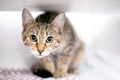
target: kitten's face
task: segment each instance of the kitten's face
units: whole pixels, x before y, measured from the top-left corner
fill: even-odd
[[[22,37],[23,35],[23,40],[26,46],[28,46],[31,50],[33,54],[34,55],[39,58],[41,58],[45,56],[47,56],[55,49],[59,47],[61,41],[61,37],[62,37],[60,33],[62,30],[62,28],[64,24],[64,22],[59,21],[59,18],[63,19],[62,18],[63,15],[58,15],[53,22],[49,24],[43,23],[36,23],[29,11],[26,9],[24,9],[23,12],[22,16],[23,22],[23,30]]]
[[[27,29],[23,32],[23,36],[24,42],[26,46],[30,47],[33,53],[33,55],[38,56],[36,57],[41,57],[49,55],[51,51],[55,49],[59,46],[61,39],[61,35],[59,34],[54,30],[50,28],[48,28],[52,26],[47,24],[43,24],[41,25],[34,25],[34,27],[31,27]],[[45,27],[48,26],[47,28]]]

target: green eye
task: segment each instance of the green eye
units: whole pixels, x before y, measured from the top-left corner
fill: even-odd
[[[48,43],[49,43],[53,42],[54,38],[51,36],[49,36],[46,41]]]
[[[38,41],[37,40],[37,37],[34,35],[30,35],[30,40],[34,42]]]

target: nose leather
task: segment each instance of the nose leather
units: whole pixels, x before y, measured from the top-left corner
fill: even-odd
[[[40,55],[41,55],[44,50],[45,46],[44,44],[39,44],[38,47],[38,51]]]
[[[44,50],[38,50],[39,54],[41,55]]]

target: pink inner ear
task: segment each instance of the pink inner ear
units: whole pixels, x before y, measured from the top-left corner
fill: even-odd
[[[62,31],[64,27],[65,21],[65,17],[64,13],[59,14],[55,19],[54,19],[52,23],[54,27],[57,31],[58,32],[62,32]]]
[[[30,12],[26,9],[24,9],[22,13],[22,17],[23,25],[24,28],[28,27],[28,25],[33,24],[35,22]]]

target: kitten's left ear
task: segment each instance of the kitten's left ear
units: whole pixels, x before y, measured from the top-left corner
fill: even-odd
[[[61,33],[63,31],[65,22],[65,15],[66,14],[62,13],[60,14],[56,17],[55,18],[51,24],[52,24],[53,29],[54,29],[59,33]]]
[[[30,25],[35,23],[35,21],[30,12],[29,13],[29,9],[28,11],[25,7],[25,9],[23,9],[22,14],[22,18],[23,28],[25,29],[30,26]]]

